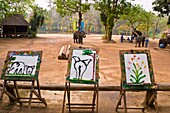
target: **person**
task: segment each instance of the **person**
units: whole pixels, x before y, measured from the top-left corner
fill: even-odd
[[[128,42],[130,42],[130,38],[128,36],[127,41]]]
[[[131,37],[131,42],[133,42],[134,38],[133,34]]]
[[[145,40],[145,46],[147,49],[149,41],[149,40],[148,36]]]
[[[124,38],[122,33],[121,37],[120,41],[121,41],[122,44],[123,42],[123,40]]]

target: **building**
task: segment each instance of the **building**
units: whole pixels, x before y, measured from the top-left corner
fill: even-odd
[[[15,14],[13,15],[3,19],[4,20],[0,21],[0,25],[2,28],[2,36],[5,37],[28,37],[28,29],[29,23],[24,19],[23,15],[19,14]]]

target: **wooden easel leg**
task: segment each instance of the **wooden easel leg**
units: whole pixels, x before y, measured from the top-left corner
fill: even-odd
[[[31,111],[31,107],[32,95],[33,93],[35,80],[33,80],[31,86],[30,92],[29,103],[28,108],[29,106],[29,113]]]
[[[5,79],[4,81],[1,93],[0,98],[0,103],[2,103],[2,101],[5,89],[7,81]]]
[[[40,87],[39,84],[39,80],[37,80],[37,85],[39,96],[41,97]]]
[[[123,91],[124,101],[124,105],[125,113],[127,113],[127,109],[126,100],[126,93],[127,92]]]
[[[35,88],[33,91],[36,96],[41,100],[39,101],[42,101],[47,108],[47,104],[44,98],[42,98],[40,90],[39,81],[40,80],[37,80],[37,84],[38,94],[35,90]]]
[[[144,106],[142,110],[144,113],[144,110],[148,108],[148,107],[155,108],[156,112],[158,108],[157,103],[157,92],[155,91],[148,91],[147,90],[146,95],[144,102]]]
[[[93,96],[92,107],[92,111],[94,111],[95,105],[96,93],[97,91],[96,84],[94,84],[94,91]]]
[[[70,104],[70,84],[69,82],[67,86],[67,82],[66,84],[67,96],[68,101],[69,111],[71,111]]]
[[[122,90],[120,93],[120,96],[116,106],[116,113],[120,104],[121,106],[121,101],[123,94]]]
[[[97,96],[96,109],[96,113],[98,113],[98,106],[99,94],[99,85],[97,83]]]
[[[62,113],[64,113],[65,105],[66,92],[67,83],[65,83],[65,87],[64,94],[63,104]]]
[[[19,95],[18,87],[16,81],[12,81],[14,82],[14,86],[16,91],[16,97],[17,99],[20,103],[20,107],[22,104],[22,102],[20,102],[20,93]]]
[[[155,107],[156,113],[158,113],[158,107],[157,96],[157,92],[155,90],[155,98],[154,99],[155,103]]]

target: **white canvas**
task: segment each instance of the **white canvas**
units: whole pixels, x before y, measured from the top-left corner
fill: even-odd
[[[124,54],[125,62],[126,79],[126,83],[129,84],[151,84],[150,76],[149,71],[148,63],[146,54]],[[135,68],[136,65],[136,70]]]
[[[35,75],[36,67],[38,59],[38,56],[22,56],[14,55],[12,56],[17,58],[14,60],[12,60],[12,62],[7,70],[6,74],[7,73],[9,74],[22,75]]]
[[[70,79],[77,79],[88,80],[92,80],[92,78],[95,82],[96,67],[95,69],[96,65],[96,62],[95,57],[96,51],[92,51],[93,53],[94,54],[86,55],[82,55],[83,51],[84,50],[73,50],[72,59],[70,73]]]

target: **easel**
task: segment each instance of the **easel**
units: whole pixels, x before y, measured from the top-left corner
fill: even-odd
[[[7,56],[4,67],[1,78],[2,79],[4,80],[2,91],[2,96],[0,99],[1,102],[4,94],[4,93],[10,97],[13,100],[17,102],[21,105],[23,104],[21,103],[28,103],[29,113],[31,109],[31,103],[43,103],[46,107],[47,105],[47,104],[44,98],[42,98],[40,90],[39,81],[38,76],[41,62],[42,52],[43,51],[9,51],[7,55]],[[31,60],[31,57],[33,57],[37,58],[36,67],[34,68],[35,72],[35,74],[33,75],[29,74],[21,74],[21,70],[22,71],[25,73],[27,72],[23,71],[20,67],[20,69],[15,68],[18,67],[20,62],[20,65],[25,64],[24,60],[22,63],[22,59],[15,60],[17,59],[15,58],[20,57],[21,58],[22,56],[26,58],[27,57],[29,57],[29,60],[27,59],[28,61]],[[24,97],[21,97],[18,89],[17,82],[29,82],[31,83],[30,90],[30,94],[28,98]],[[15,93],[17,94],[10,94],[12,93],[8,91],[7,88],[8,83],[6,83],[11,81],[13,81],[14,85]],[[37,92],[36,89],[33,87],[35,87],[35,83],[37,83]],[[37,98],[33,98],[33,94],[34,94],[38,97]],[[11,73],[9,72],[13,70],[15,70],[14,73]],[[15,64],[15,62],[17,64],[14,68]],[[18,65],[16,62],[18,62],[19,62]],[[16,73],[19,72],[20,74]],[[31,101],[34,100],[36,101]],[[37,101],[38,100],[40,101]]]
[[[121,80],[120,87],[121,85],[120,96],[118,102],[117,101],[116,111],[118,111],[118,109],[124,109],[125,113],[127,113],[127,109],[142,109],[142,113],[146,109],[153,103],[156,110],[156,112],[158,112],[157,99],[157,93],[155,89],[156,86],[152,65],[150,51],[148,50],[120,50],[120,56],[121,72]],[[134,55],[141,54],[146,54],[147,59],[148,63],[149,75],[151,83],[149,84],[137,84],[139,85],[132,84],[128,84],[126,78],[127,80],[126,71],[128,71],[127,67],[125,65],[125,54],[130,54]],[[147,91],[143,107],[135,107],[127,106],[126,99],[126,92],[129,91],[137,92],[142,91]],[[121,107],[121,101],[123,98],[124,107]],[[129,64],[131,63],[130,61]],[[134,60],[133,58],[132,60]],[[130,72],[130,69],[129,70]]]
[[[68,63],[67,76],[65,86],[64,96],[63,103],[62,113],[64,113],[65,108],[66,94],[67,96],[68,103],[66,104],[68,109],[70,113],[71,109],[92,109],[93,112],[95,108],[96,109],[96,113],[98,113],[98,97],[99,93],[98,95],[99,86],[98,82],[99,78],[99,62],[98,53],[99,51],[94,49],[88,48],[77,48],[73,47],[75,48],[71,48],[71,52],[69,56]],[[94,69],[92,69],[93,71],[94,76],[95,74],[94,79],[92,76],[92,79],[86,80],[82,79],[84,78],[79,79],[71,78],[72,74],[71,75],[73,67],[70,67],[74,65],[71,63],[76,63],[73,60],[73,55],[77,55],[78,54],[74,54],[76,50],[82,52],[84,52],[85,49],[85,53],[80,55],[81,56],[81,55],[85,55],[84,59],[86,56],[88,59],[88,55],[93,55],[93,62],[90,63],[95,64],[92,68]],[[71,93],[70,95],[71,89],[71,85],[76,83],[77,84],[85,84],[94,85],[93,96],[92,103],[88,104],[90,103],[71,103],[70,100]],[[81,58],[83,57],[79,57]]]

